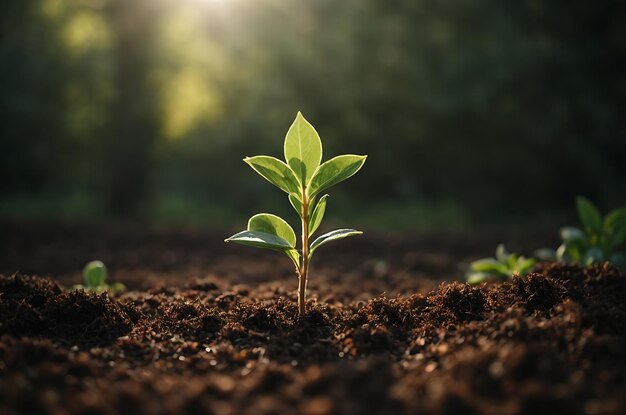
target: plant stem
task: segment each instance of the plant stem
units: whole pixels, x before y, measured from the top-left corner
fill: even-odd
[[[308,275],[309,261],[309,233],[308,220],[309,200],[308,200],[305,187],[302,194],[302,210],[301,214],[302,222],[302,262],[298,273],[299,275],[298,297],[299,315],[302,316],[306,313],[306,288]]]

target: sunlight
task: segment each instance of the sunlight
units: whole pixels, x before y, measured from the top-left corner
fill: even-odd
[[[189,7],[184,7],[171,14],[163,21],[159,31],[158,43],[162,52],[168,59],[161,61],[160,69],[154,73],[161,90],[163,117],[163,133],[169,140],[182,138],[200,124],[213,121],[221,115],[221,98],[215,87],[217,74],[224,72],[228,66],[220,46],[210,39],[203,30],[203,19]]]
[[[72,53],[80,54],[91,50],[106,49],[110,47],[112,42],[112,35],[110,30],[102,16],[94,12],[88,11],[81,11],[74,14],[64,27],[62,34],[65,43]]]
[[[219,114],[220,103],[219,98],[213,91],[201,72],[192,68],[186,68],[169,76],[167,85],[163,92],[164,120],[164,134],[171,139],[178,139],[188,133],[200,122],[214,120]]]

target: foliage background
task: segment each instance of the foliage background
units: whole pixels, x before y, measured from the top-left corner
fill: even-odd
[[[345,219],[382,227],[446,227],[488,222],[538,222],[573,214],[573,196],[582,193],[606,209],[626,202],[626,4],[622,1],[444,0],[2,0],[0,26],[0,216],[76,220],[120,218],[151,222],[241,224],[249,214],[262,209],[282,215],[290,210],[281,193],[262,181],[241,160],[245,155],[281,155],[283,137],[297,110],[301,110],[322,135],[326,158],[341,153],[370,154],[363,171],[333,192],[328,211],[338,223]]]

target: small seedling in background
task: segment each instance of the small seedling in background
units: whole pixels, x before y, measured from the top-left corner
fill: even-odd
[[[507,252],[503,244],[497,246],[495,258],[486,258],[475,261],[470,264],[469,270],[466,274],[466,279],[469,284],[478,284],[486,281],[501,280],[505,280],[515,275],[523,276],[529,273],[537,262],[532,258],[526,258],[513,253]]]
[[[121,283],[117,283],[110,285],[106,285],[107,271],[106,266],[100,261],[91,261],[83,268],[83,277],[84,283],[83,285],[79,284],[72,287],[75,289],[82,289],[89,292],[98,292],[109,291],[116,292],[125,290],[125,286]]]
[[[563,242],[556,250],[542,249],[535,253],[537,257],[543,260],[556,260],[560,262],[568,262],[586,266],[596,263],[609,262],[622,269],[626,269],[626,254],[618,250],[626,240],[626,206],[612,211],[603,218],[598,209],[587,199],[579,196],[576,201],[577,209],[581,227],[565,227],[561,229],[560,235]]]
[[[232,242],[281,252],[291,259],[294,264],[299,278],[298,295],[299,315],[306,313],[306,288],[310,263],[314,253],[320,247],[328,242],[363,233],[353,229],[338,229],[320,236],[311,243],[310,238],[321,224],[325,212],[328,194],[321,195],[322,191],[354,175],[363,165],[367,156],[355,155],[340,155],[321,164],[322,146],[320,137],[312,125],[299,112],[286,135],[284,145],[284,154],[286,163],[276,158],[268,156],[247,157],[243,160],[264,178],[288,194],[288,200],[299,215],[301,222],[301,241],[300,249],[296,249],[296,235],[291,226],[280,217],[267,213],[260,213],[250,218],[246,230],[227,238],[224,242]]]

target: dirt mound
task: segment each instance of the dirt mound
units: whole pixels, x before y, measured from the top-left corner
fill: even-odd
[[[49,280],[15,274],[10,277],[0,277],[0,307],[2,333],[18,337],[34,336],[48,338],[64,344],[85,346],[104,345],[114,341],[120,336],[129,332],[138,315],[136,311],[113,300],[106,294],[90,294],[80,291],[64,292],[59,285]]]
[[[226,414],[413,414],[626,414],[626,336],[626,276],[607,265],[583,269],[572,266],[541,264],[532,275],[502,283],[473,287],[458,283],[443,283],[429,294],[325,304],[311,301],[309,313],[299,320],[292,293],[202,280],[191,281],[185,288],[161,288],[112,296],[62,291],[57,284],[45,279],[21,276],[0,277],[0,408],[2,413],[134,413],[157,414],[203,413]]]

